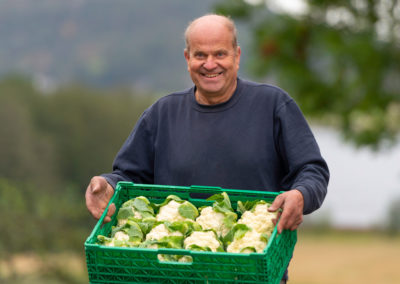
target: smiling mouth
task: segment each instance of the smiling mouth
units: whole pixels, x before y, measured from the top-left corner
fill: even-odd
[[[205,74],[204,73],[201,75],[207,78],[213,78],[217,77],[223,73],[221,72],[219,73]]]

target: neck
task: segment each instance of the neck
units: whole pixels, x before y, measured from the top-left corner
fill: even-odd
[[[231,98],[236,89],[237,85],[237,81],[235,79],[235,81],[231,88],[230,88],[222,94],[202,93],[198,88],[195,92],[195,96],[196,100],[199,104],[206,105],[214,105],[226,102],[227,101]]]

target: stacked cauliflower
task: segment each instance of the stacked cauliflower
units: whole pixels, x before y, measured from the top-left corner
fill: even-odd
[[[195,251],[225,252],[238,253],[261,253],[266,246],[274,228],[273,220],[278,214],[267,211],[270,204],[262,200],[241,202],[237,201],[237,212],[233,210],[229,197],[226,192],[211,196],[207,200],[210,205],[197,208],[194,204],[175,195],[170,195],[160,204],[151,203],[145,196],[139,196],[122,204],[117,215],[117,225],[113,227],[109,237],[98,235],[99,244],[115,247],[136,247],[154,249],[162,248],[183,249]],[[157,257],[162,261],[178,261],[188,262],[192,261],[190,256],[164,254]]]

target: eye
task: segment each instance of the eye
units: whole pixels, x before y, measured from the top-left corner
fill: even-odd
[[[206,57],[206,55],[202,52],[195,52],[194,57],[198,59],[202,59]]]
[[[218,51],[217,53],[216,51],[216,56],[217,58],[221,58],[225,57],[227,53],[224,51]]]

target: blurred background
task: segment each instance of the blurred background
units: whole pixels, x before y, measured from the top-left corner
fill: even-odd
[[[331,179],[327,197],[321,209],[306,217],[298,233],[298,239],[289,273],[291,283],[400,283],[398,268],[400,256],[400,1],[396,0],[296,0],[278,1],[236,0],[170,1],[82,0],[0,0],[0,226],[0,283],[88,283],[83,244],[96,223],[85,208],[84,192],[91,177],[111,170],[112,160],[143,110],[161,96],[192,86],[183,55],[184,44],[183,33],[188,21],[205,13],[216,12],[230,15],[237,23],[242,54],[240,77],[281,86],[297,101],[310,123],[331,171]]]

